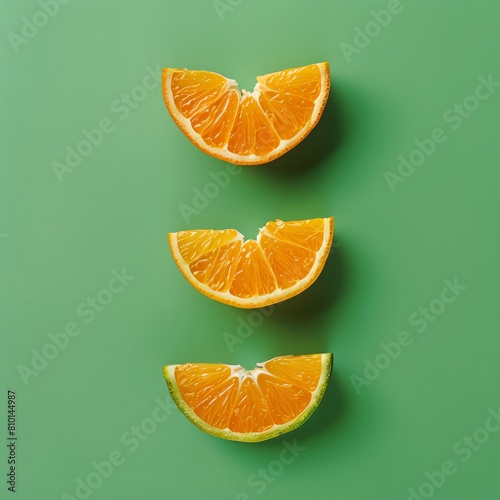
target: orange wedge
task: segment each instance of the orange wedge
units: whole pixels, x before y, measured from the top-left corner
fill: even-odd
[[[178,365],[170,365],[163,368],[164,376],[173,399],[183,414],[200,429],[212,435],[229,440],[252,442],[263,441],[290,431],[302,425],[318,406],[325,392],[331,372],[333,357],[331,353],[278,357],[264,363],[260,363],[252,370],[246,370],[238,365],[190,363]]]
[[[269,162],[279,157],[302,141],[314,127],[320,118],[328,98],[330,86],[329,64],[324,62],[286,70],[258,77],[254,92],[240,91],[235,81],[213,72],[165,68],[163,72],[163,94],[170,115],[182,131],[195,145],[208,154],[234,164],[255,165]]]
[[[218,230],[189,230],[169,234],[169,243],[175,262],[188,281],[199,291],[212,299],[241,308],[257,308],[274,304],[299,294],[313,283],[322,271],[330,251],[333,238],[334,218],[330,217],[298,221],[284,222],[280,220],[269,222],[260,230],[256,240],[244,240],[244,236],[234,229]]]

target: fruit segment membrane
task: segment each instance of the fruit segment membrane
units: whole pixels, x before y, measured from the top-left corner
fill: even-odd
[[[185,402],[202,420],[219,429],[227,429],[239,433],[261,432],[269,429],[276,425],[286,424],[302,413],[309,404],[321,378],[322,360],[321,355],[306,355],[304,356],[283,356],[261,364],[252,370],[246,370],[240,366],[234,366],[218,364],[195,364],[191,363],[175,366],[175,376],[181,395]]]

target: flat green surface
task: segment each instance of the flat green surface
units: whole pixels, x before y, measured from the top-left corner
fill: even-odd
[[[498,305],[498,181],[500,86],[498,2],[357,1],[227,0],[219,1],[69,1],[47,20],[37,1],[1,1],[2,66],[1,95],[2,180],[0,184],[1,340],[2,386],[17,392],[17,500],[85,499],[128,500],[160,498],[220,500],[332,498],[344,500],[432,498],[446,500],[495,499],[500,487],[498,470],[500,405],[498,350],[500,346]],[[333,92],[321,122],[306,141],[282,158],[266,166],[239,170],[197,213],[185,218],[180,207],[192,206],[196,190],[203,191],[227,165],[200,152],[180,132],[167,113],[156,77],[163,66],[209,69],[235,79],[248,91],[257,75],[319,61],[331,62]],[[253,365],[276,355],[331,351],[335,353],[334,374],[322,405],[304,426],[283,438],[256,444],[228,442],[203,434],[173,408],[162,374],[162,364],[204,361]],[[318,282],[302,295],[263,313],[235,309],[205,298],[186,282],[169,255],[166,233],[187,228],[235,228],[252,238],[269,219],[293,220],[331,215],[336,216],[335,250]],[[87,154],[74,169],[60,170],[71,147]],[[86,149],[82,130],[107,129],[99,144]],[[7,472],[7,448],[2,444],[2,478]],[[398,167],[400,155],[422,165]],[[6,427],[6,394],[3,390],[1,425]],[[418,140],[429,155],[416,153]],[[10,498],[3,480],[0,497]],[[27,25],[34,17],[40,28]]]

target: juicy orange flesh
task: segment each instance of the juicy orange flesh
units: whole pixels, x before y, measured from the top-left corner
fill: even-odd
[[[239,98],[238,94],[235,90],[231,90],[221,96],[220,98],[206,106],[192,118],[191,123],[195,131],[199,134],[206,144],[212,147],[221,148],[227,144],[236,116],[239,104]]]
[[[303,131],[312,118],[316,99],[320,96],[322,88],[322,74],[317,64],[281,71],[258,78],[257,93],[246,93],[240,98],[239,93],[232,87],[231,82],[221,75],[204,71],[172,70],[171,89],[174,103],[180,115],[189,120],[194,130],[207,146],[222,149],[227,146],[228,151],[239,156],[265,156],[277,148],[282,140],[290,140]]]
[[[267,261],[261,248],[256,241],[250,240],[245,243],[239,256],[236,272],[230,290],[231,294],[241,298],[249,298],[254,296],[270,294],[276,290],[277,284],[273,271]]]
[[[285,356],[272,359],[266,363],[266,370],[273,375],[279,378],[285,378],[292,383],[308,391],[312,392],[316,389],[321,373],[321,364],[319,355],[305,355],[301,356]]]
[[[316,253],[321,247],[323,243],[324,229],[325,224],[323,218],[309,219],[311,220],[286,222],[280,221],[266,223],[266,230],[275,238],[299,245],[309,249]]]
[[[199,282],[205,284],[213,290],[221,292],[227,291],[234,279],[237,267],[238,257],[241,253],[242,245],[241,241],[237,241],[218,248],[198,259],[189,266],[192,274]]]
[[[323,245],[325,222],[322,218],[313,220],[286,222],[281,221],[270,222],[261,230],[259,241],[249,240],[243,243],[243,239],[236,230],[206,230],[184,231],[177,233],[177,243],[181,256],[188,266],[193,277],[199,282],[218,292],[228,292],[232,295],[243,299],[270,294],[279,289],[285,290],[293,286],[309,274],[316,260],[316,253]]]
[[[274,238],[274,237],[263,234],[260,239],[260,243],[264,251],[264,253],[273,271],[280,288],[285,289],[295,285],[296,282],[306,277],[309,273],[315,262],[316,254],[310,250],[300,246]]]
[[[255,381],[251,378],[246,378],[241,383],[229,422],[228,428],[234,432],[248,433],[253,432],[261,432],[273,427],[274,423],[270,409],[266,406],[266,401],[261,391]]]
[[[241,101],[235,121],[228,143],[228,150],[235,154],[245,156],[252,154],[260,156],[266,155],[278,147],[280,143],[280,139],[273,127],[254,97],[250,95],[245,95]]]
[[[172,77],[171,88],[175,105],[183,117],[189,118],[195,115],[218,99],[224,92],[227,86],[227,79],[220,75],[214,73],[203,71],[176,71]]]
[[[262,432],[276,425],[281,425],[291,421],[301,414],[308,406],[320,380],[322,368],[322,355],[305,355],[303,356],[286,356],[274,359],[262,364],[263,372],[258,368],[250,372],[246,372],[242,369],[233,375],[230,366],[221,364],[194,364],[190,363],[176,366],[174,374],[182,398],[198,417],[208,424],[219,429],[227,429],[239,433]]]
[[[315,103],[299,96],[292,95],[271,91],[261,92],[259,99],[259,104],[274,129],[281,139],[286,140],[291,139],[302,130],[304,126],[311,118],[314,109]]]
[[[196,414],[205,421],[219,428],[227,427],[229,420],[229,415],[225,409],[233,406],[238,392],[238,380],[228,378],[231,373],[230,368],[224,365],[202,364],[187,364],[178,366],[175,371],[175,376],[183,399],[189,407],[196,409]]]
[[[227,230],[204,230],[182,231],[177,233],[177,243],[183,260],[188,264],[197,260],[208,253],[238,239],[239,233],[232,228]]]
[[[259,84],[267,89],[277,92],[296,95],[314,102],[321,93],[321,73],[318,65],[309,65],[304,67],[289,69],[263,76],[257,78]]]

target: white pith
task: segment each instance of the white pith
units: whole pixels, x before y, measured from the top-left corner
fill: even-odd
[[[286,151],[294,146],[304,138],[304,130],[308,129],[314,125],[323,109],[329,88],[329,77],[328,66],[324,63],[320,63],[315,65],[319,68],[321,76],[321,94],[316,98],[314,109],[310,119],[298,133],[290,139],[281,139],[279,145],[272,151],[266,155],[261,156],[252,154],[248,155],[240,155],[229,151],[227,145],[222,148],[218,148],[208,145],[194,129],[191,124],[190,120],[184,117],[176,107],[171,87],[171,81],[175,70],[169,70],[165,83],[166,96],[170,107],[175,111],[175,119],[180,122],[180,127],[196,145],[206,152],[214,156],[230,160],[234,160],[235,163],[261,164],[266,162],[268,158],[274,158],[278,156],[281,151]],[[236,81],[227,78],[226,85],[223,92],[232,89],[237,91],[242,101],[249,96],[253,96],[259,107],[260,105],[258,98],[261,91],[266,88],[257,82],[253,91],[240,90]]]
[[[322,363],[322,371],[316,388],[311,394],[311,400],[305,409],[295,418],[283,424],[277,424],[263,432],[245,433],[234,432],[228,428],[222,429],[214,427],[196,415],[193,409],[186,404],[181,395],[175,377],[175,370],[178,365],[169,365],[164,367],[164,376],[166,380],[173,399],[183,414],[193,423],[203,431],[215,436],[230,440],[252,442],[261,441],[272,438],[295,429],[307,420],[319,403],[325,391],[331,371],[333,362],[333,355],[329,353],[320,354]],[[252,370],[247,370],[239,365],[226,365],[231,368],[231,374],[227,379],[238,378],[240,388],[245,378],[252,377],[257,383],[259,375],[264,373],[268,374],[270,373],[261,366],[265,363],[260,363]]]

